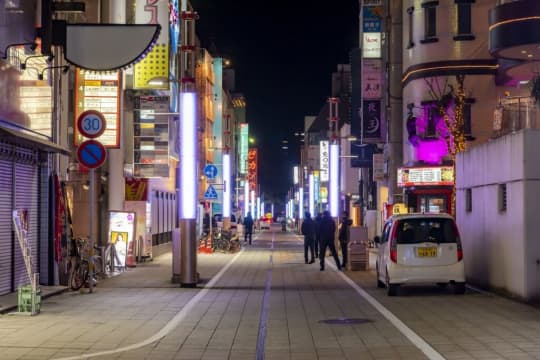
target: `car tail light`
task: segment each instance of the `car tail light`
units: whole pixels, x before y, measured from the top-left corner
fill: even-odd
[[[453,226],[456,239],[457,253],[457,260],[458,262],[462,260],[463,258],[463,253],[462,246],[460,238],[460,235],[457,226],[455,222],[453,222]]]
[[[397,263],[397,230],[399,223],[399,222],[395,224],[390,237],[390,258],[392,262]]]

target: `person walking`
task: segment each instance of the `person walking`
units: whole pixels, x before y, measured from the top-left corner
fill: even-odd
[[[316,218],[315,216],[316,230],[316,236],[314,244],[315,257],[318,258],[319,256],[319,252],[321,240],[320,233],[320,229],[322,217],[322,213],[318,212]]]
[[[352,224],[352,220],[348,216],[348,211],[343,211],[341,220],[339,226],[338,235],[338,239],[340,244],[342,256],[342,260],[341,267],[346,268],[348,261],[348,254],[349,232],[349,228]]]
[[[329,211],[324,211],[321,222],[320,231],[321,240],[319,257],[320,263],[320,270],[323,271],[325,270],[325,258],[326,248],[328,247],[335,261],[338,270],[342,270],[337,253],[334,241],[335,237],[336,226],[333,219],[330,215]]]
[[[247,242],[249,237],[249,245],[253,244],[252,243],[252,239],[253,225],[254,224],[253,219],[251,215],[251,212],[248,212],[245,218],[243,223],[244,227],[244,242]]]
[[[308,264],[308,250],[310,251],[311,257],[309,264],[315,263],[314,257],[315,258],[314,244],[316,240],[316,225],[315,221],[311,218],[311,214],[306,211],[304,219],[301,226],[301,232],[304,236],[304,251],[305,263]]]

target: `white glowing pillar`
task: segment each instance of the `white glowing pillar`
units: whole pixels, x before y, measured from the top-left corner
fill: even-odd
[[[231,214],[231,173],[230,154],[224,154],[222,159],[223,165],[223,180],[224,184],[223,191],[223,217],[230,218]]]
[[[255,216],[255,191],[253,190],[251,190],[251,213],[253,219]]]
[[[330,213],[332,217],[338,217],[339,199],[339,144],[330,144],[330,151],[329,168],[330,172],[329,177],[329,191]]]
[[[299,215],[299,219],[303,219],[304,215],[304,210],[303,212],[304,206],[304,191],[303,187],[300,187],[299,190],[299,211],[298,209]]]
[[[310,214],[314,217],[315,216],[314,211],[315,202],[314,199],[315,199],[314,195],[314,178],[313,174],[309,174],[309,202],[308,206]]]
[[[249,212],[249,183],[247,180],[244,184],[244,217],[246,217],[248,212]]]
[[[182,219],[196,219],[197,197],[197,181],[196,177],[197,171],[197,154],[196,141],[197,137],[196,126],[196,94],[187,92],[181,94],[181,100],[182,112],[180,124],[180,178],[181,200],[179,217]]]

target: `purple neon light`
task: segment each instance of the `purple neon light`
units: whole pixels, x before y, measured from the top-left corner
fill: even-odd
[[[196,98],[194,93],[181,93],[181,100],[180,138],[180,179],[181,197],[180,218],[185,219],[196,219],[197,190],[197,171],[196,164],[197,160],[196,145],[197,134],[196,131]]]

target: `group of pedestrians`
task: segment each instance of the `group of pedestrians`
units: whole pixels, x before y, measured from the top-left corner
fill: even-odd
[[[309,212],[305,212],[305,216],[302,223],[301,232],[304,236],[304,256],[306,264],[311,264],[315,262],[315,258],[319,258],[321,271],[325,271],[325,256],[327,249],[329,249],[338,269],[341,270],[345,269],[348,261],[348,227],[353,223],[348,217],[348,213],[344,211],[340,220],[338,238],[340,244],[342,256],[342,260],[340,263],[334,241],[336,230],[336,225],[333,218],[330,215],[329,211],[324,211],[323,213],[319,213],[314,220]],[[311,255],[309,262],[308,255]]]

